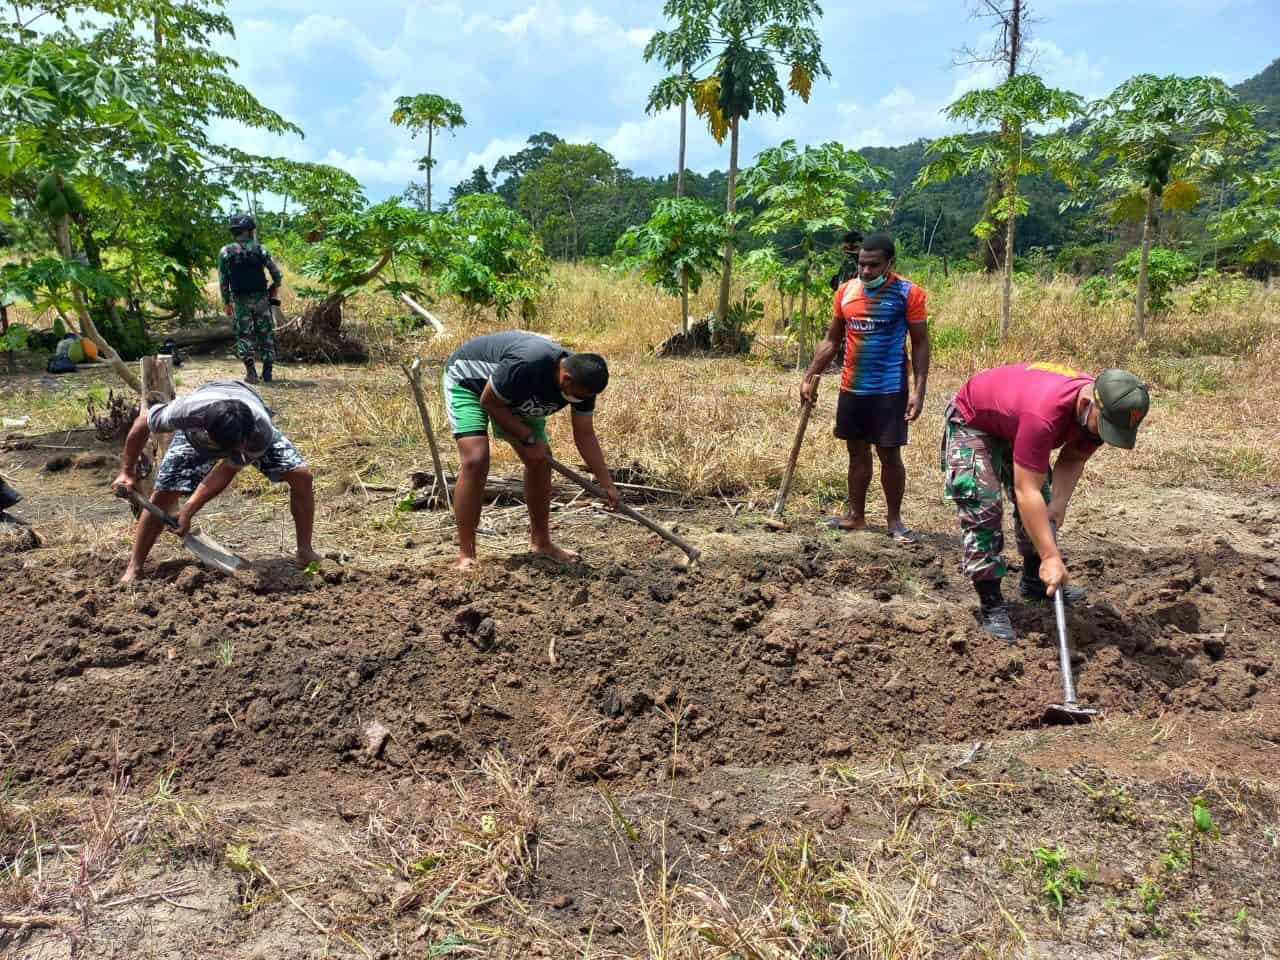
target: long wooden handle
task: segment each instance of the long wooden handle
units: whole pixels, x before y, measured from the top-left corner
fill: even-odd
[[[801,415],[790,453],[773,510],[773,516],[780,517],[784,512],[796,466],[809,419],[813,408],[812,404],[804,403],[802,407]]]
[[[135,506],[140,510],[144,510],[163,522],[167,527],[172,528],[177,526],[177,519],[173,516],[155,505],[152,501],[135,490],[130,489],[127,494],[117,493],[117,496],[125,496]]]
[[[688,556],[691,562],[696,562],[700,556],[700,551],[688,542],[624,503],[618,506],[617,511],[630,518],[679,548]],[[552,468],[601,500],[608,500],[603,489],[586,477],[550,457]]]

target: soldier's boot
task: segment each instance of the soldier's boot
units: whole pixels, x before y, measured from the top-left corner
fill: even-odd
[[[999,580],[974,582],[980,601],[980,620],[983,630],[992,637],[1011,645],[1017,641],[1017,635],[1010,618],[1008,610],[1002,598]]]
[[[262,382],[269,383],[273,381],[273,360],[264,360],[262,366]]]
[[[257,384],[259,379],[254,360],[250,359],[244,361],[245,371],[245,382],[251,384]]]

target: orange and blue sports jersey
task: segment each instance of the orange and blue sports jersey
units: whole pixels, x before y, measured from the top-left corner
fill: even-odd
[[[896,394],[908,390],[906,342],[907,324],[924,323],[927,319],[925,292],[921,287],[895,274],[876,291],[866,291],[857,277],[840,286],[834,297],[835,314],[844,321],[846,342],[841,390],[866,395]]]

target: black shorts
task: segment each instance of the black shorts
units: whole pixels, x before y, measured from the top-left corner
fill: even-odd
[[[904,447],[908,441],[908,424],[905,418],[909,392],[883,395],[861,395],[843,390],[839,395],[834,433],[835,437],[847,441],[856,440],[883,447]]]

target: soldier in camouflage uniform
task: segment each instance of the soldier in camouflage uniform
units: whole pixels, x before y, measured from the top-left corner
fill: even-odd
[[[1126,370],[1104,370],[1096,379],[1057,364],[1020,363],[980,372],[969,379],[946,409],[941,466],[945,475],[945,497],[955,503],[962,530],[963,568],[979,595],[982,626],[991,636],[1013,643],[1017,638],[1001,594],[1001,580],[1008,570],[1003,555],[1004,495],[1013,503],[1016,542],[1023,562],[1020,594],[1025,601],[1042,601],[1060,589],[1066,601],[1083,602],[1085,590],[1067,582],[1067,571],[1057,543],[1057,533],[1064,523],[1068,505],[1087,460],[1105,443],[1125,449],[1134,447],[1138,427],[1150,408],[1147,387]],[[1049,459],[1055,450],[1060,451],[1052,466]]]
[[[232,318],[236,339],[237,354],[245,365],[247,383],[258,383],[258,377],[255,365],[255,349],[263,364],[263,380],[271,383],[274,354],[274,318],[273,309],[283,277],[281,272],[268,252],[256,241],[256,223],[251,215],[238,215],[231,218],[230,225],[234,240],[220,251],[218,261],[220,288],[226,314]],[[270,286],[264,271],[270,275]]]

